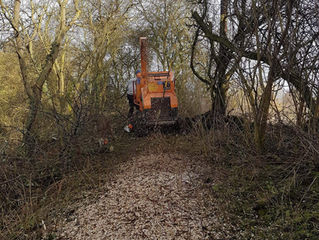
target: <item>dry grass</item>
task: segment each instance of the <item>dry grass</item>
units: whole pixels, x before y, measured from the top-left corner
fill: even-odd
[[[102,231],[93,231],[93,225],[85,219],[86,215],[95,218],[95,205],[108,217],[100,217],[102,226],[108,234],[125,234],[123,230],[136,233],[136,238],[146,236],[161,236],[166,239],[175,237],[181,239],[213,237],[223,239],[227,238],[248,239],[282,239],[314,239],[319,232],[318,221],[318,171],[318,138],[306,134],[294,127],[282,126],[269,126],[265,152],[257,155],[251,138],[251,133],[227,123],[209,131],[199,124],[187,135],[169,135],[158,133],[152,134],[145,138],[134,138],[124,135],[115,142],[115,152],[104,154],[88,150],[90,141],[81,140],[86,146],[74,144],[64,150],[62,157],[53,150],[39,152],[37,161],[32,163],[8,154],[1,163],[0,185],[1,207],[0,239],[39,239],[44,236],[54,240],[56,231],[61,233],[60,220],[66,219],[65,235],[83,237],[83,232],[79,226],[85,226],[93,234],[102,234]],[[124,227],[116,231],[110,229],[117,223]],[[163,225],[168,230],[164,233],[159,233],[159,229]],[[136,154],[144,152],[139,158]],[[78,232],[71,233],[76,227]],[[122,208],[117,210],[116,204]],[[137,229],[132,229],[137,223]],[[132,161],[125,162],[133,157]]]
[[[82,141],[70,141],[68,145],[61,147],[58,142],[51,143],[49,149],[47,143],[37,146],[37,156],[31,161],[23,157],[23,154],[18,152],[9,152],[8,147],[4,157],[0,164],[0,239],[40,239],[43,232],[43,221],[46,224],[57,217],[58,210],[70,204],[82,191],[97,188],[104,185],[107,180],[112,174],[113,168],[127,156],[128,152],[133,152],[137,151],[130,144],[128,139],[119,139],[113,143],[116,149],[116,153],[101,152],[97,142],[89,138],[82,138]],[[18,150],[15,145],[13,149]]]
[[[226,124],[220,128],[207,132],[198,127],[192,136],[193,149],[201,149],[205,158],[211,159],[211,163],[222,172],[219,183],[213,189],[213,193],[224,207],[226,212],[242,232],[236,236],[240,239],[252,238],[257,239],[315,239],[319,234],[319,208],[318,204],[319,194],[319,184],[318,180],[319,162],[318,154],[319,150],[319,136],[309,135],[296,127],[284,125],[272,125],[268,126],[265,150],[261,155],[257,153],[248,132]]]

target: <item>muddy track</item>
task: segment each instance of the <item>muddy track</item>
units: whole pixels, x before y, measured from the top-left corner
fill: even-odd
[[[119,166],[118,173],[110,183],[106,186],[103,194],[90,203],[84,202],[79,204],[76,211],[59,223],[58,239],[160,239],[230,239],[230,231],[232,227],[224,223],[212,196],[210,190],[214,182],[211,175],[212,171],[207,163],[179,154],[151,154],[137,156]]]

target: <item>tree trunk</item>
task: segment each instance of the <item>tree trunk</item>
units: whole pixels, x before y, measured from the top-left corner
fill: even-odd
[[[221,44],[219,46],[219,51],[216,70],[215,80],[216,86],[211,88],[212,94],[212,99],[213,103],[212,108],[213,114],[217,117],[219,116],[223,118],[226,114],[226,95],[227,89],[226,85],[228,80],[226,77],[226,72],[230,61],[229,52],[228,48]],[[221,0],[220,17],[220,36],[226,39],[227,37],[227,24],[226,17],[227,19],[228,0]]]
[[[226,114],[226,106],[227,108],[226,99],[226,92],[227,94],[226,82],[227,80],[225,76],[225,72],[221,72],[217,78],[216,81],[218,83],[217,87],[213,88],[211,88],[212,104],[212,111],[215,117],[224,117]],[[224,64],[227,65],[228,65],[228,63]]]
[[[29,100],[29,111],[27,117],[27,119],[25,125],[25,132],[23,138],[23,142],[25,145],[25,149],[26,155],[27,157],[31,157],[33,155],[35,148],[36,141],[37,137],[33,127],[37,117],[38,112],[41,102],[41,97],[33,95]]]
[[[274,75],[274,71],[272,67],[269,72],[267,84],[261,98],[261,102],[255,118],[254,131],[255,142],[257,147],[258,152],[262,152],[264,148],[266,130],[267,126],[267,122],[269,113],[270,104],[272,93],[272,89],[275,78]]]
[[[23,83],[27,94],[29,99],[29,110],[27,118],[25,125],[25,133],[24,131],[23,141],[25,145],[26,155],[31,156],[34,152],[35,146],[36,132],[34,129],[34,124],[35,124],[39,109],[41,105],[42,97],[43,85],[47,80],[52,70],[54,63],[58,56],[61,44],[63,40],[66,33],[74,23],[79,16],[81,11],[78,8],[78,0],[75,0],[74,2],[76,9],[76,13],[67,26],[66,23],[66,7],[67,1],[62,1],[60,4],[60,26],[56,33],[55,39],[51,45],[51,49],[50,53],[46,57],[45,62],[38,77],[36,78],[35,83],[31,85],[32,80],[28,78],[28,66],[26,65],[27,59],[25,55],[28,54],[26,50],[22,35],[23,33],[20,27],[20,14],[21,0],[15,0],[14,5],[14,14],[13,19],[10,20],[15,32],[15,46],[19,61],[20,68],[22,76]]]

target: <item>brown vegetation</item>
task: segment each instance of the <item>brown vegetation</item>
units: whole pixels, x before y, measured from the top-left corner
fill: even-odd
[[[84,189],[99,191],[116,168],[116,161],[125,161],[140,151],[187,153],[189,157],[204,158],[218,183],[210,188],[210,197],[214,197],[233,225],[242,230],[238,239],[315,239],[318,235],[318,171],[319,86],[318,81],[319,43],[318,12],[319,6],[316,0],[240,1],[222,0],[218,6],[213,0],[196,1],[176,0],[143,1],[99,0],[11,1],[0,0],[0,230],[0,239],[39,239],[43,235],[44,223],[60,219],[61,209],[78,199]],[[179,107],[179,132],[174,131],[137,138],[124,134],[123,128],[127,123],[126,83],[139,67],[138,39],[141,35],[149,38],[150,69],[174,71]],[[115,152],[110,153],[110,144],[114,145]]]

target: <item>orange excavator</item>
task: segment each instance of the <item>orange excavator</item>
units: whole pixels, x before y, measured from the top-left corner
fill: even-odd
[[[147,37],[141,37],[140,40],[141,68],[141,72],[137,74],[137,79],[134,85],[134,103],[139,106],[139,111],[133,117],[132,123],[128,124],[134,132],[137,128],[141,128],[151,126],[174,125],[177,121],[178,109],[178,103],[175,91],[175,83],[173,71],[150,72],[148,71],[147,44]]]

